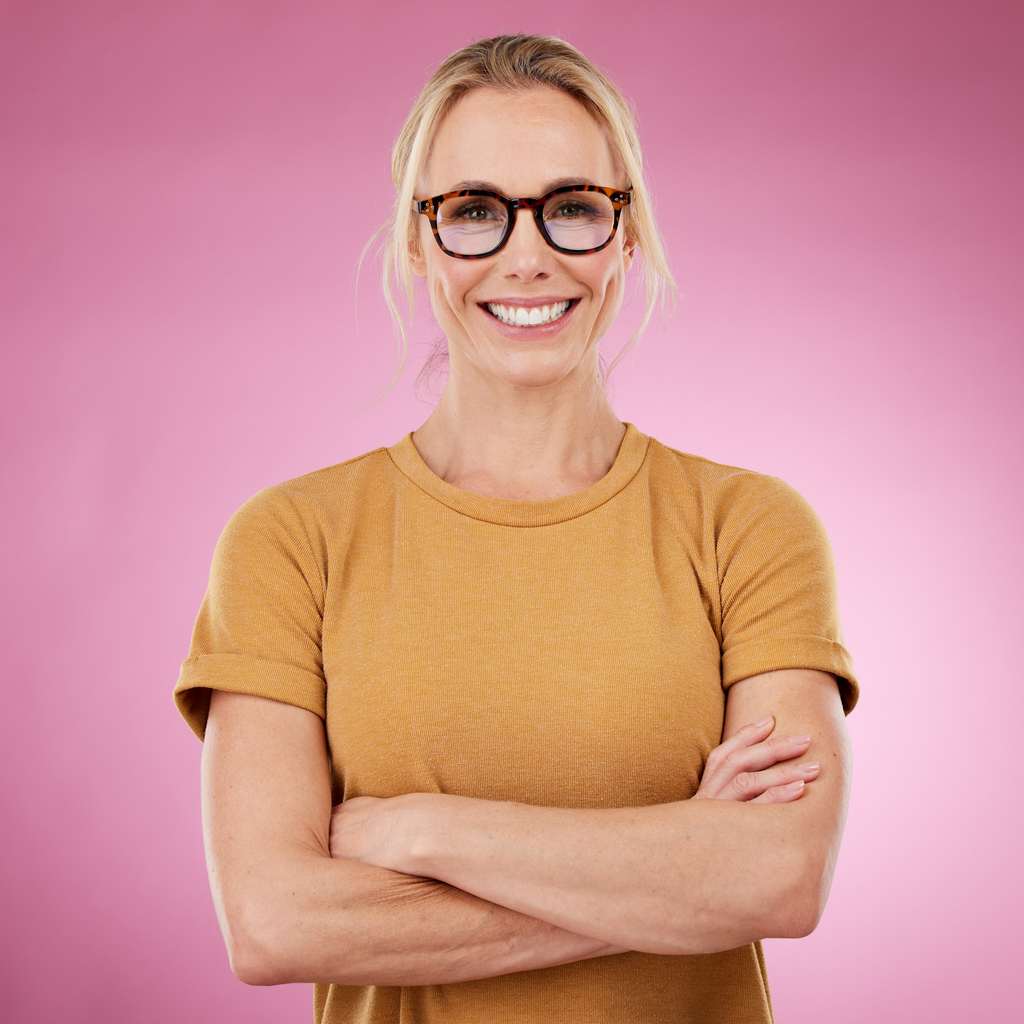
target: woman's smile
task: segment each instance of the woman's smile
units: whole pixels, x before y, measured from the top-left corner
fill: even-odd
[[[478,304],[484,311],[488,327],[510,341],[531,342],[557,341],[559,337],[572,328],[576,313],[580,306],[580,300],[576,299],[545,300],[508,300]]]
[[[489,313],[504,324],[519,327],[531,327],[548,325],[562,318],[570,307],[571,301],[567,299],[558,301],[540,300],[534,303],[498,302],[490,302],[483,304]]]

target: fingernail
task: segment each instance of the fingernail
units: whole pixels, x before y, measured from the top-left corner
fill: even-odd
[[[795,791],[801,790],[805,784],[802,780],[798,780],[788,785],[788,788]]]
[[[755,727],[762,727],[773,721],[772,716],[767,716],[756,722],[754,724]]]
[[[810,735],[799,735],[797,736],[790,736],[789,739],[790,742],[796,744],[805,744],[809,743],[811,738]]]
[[[815,762],[808,762],[799,765],[798,770],[804,774],[808,775],[817,773],[819,771],[820,767],[819,763]]]

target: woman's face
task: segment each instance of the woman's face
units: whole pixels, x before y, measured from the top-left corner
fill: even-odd
[[[498,253],[483,259],[463,260],[446,255],[435,243],[427,217],[419,217],[419,251],[413,255],[414,272],[427,278],[433,311],[448,340],[452,370],[461,374],[476,372],[492,381],[533,388],[554,384],[575,373],[597,374],[597,344],[618,313],[634,246],[621,229],[605,249],[589,255],[564,255],[545,243],[530,211],[520,210],[509,241]],[[545,86],[516,93],[481,87],[464,96],[439,126],[416,198],[424,198],[464,188],[487,188],[510,198],[539,197],[564,184],[588,184],[619,188],[626,186],[625,173],[597,122],[569,95]],[[568,303],[567,311],[546,324],[519,326],[503,323],[492,311],[493,307],[531,310]]]

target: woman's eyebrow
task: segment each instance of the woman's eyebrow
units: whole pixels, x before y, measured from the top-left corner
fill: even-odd
[[[451,191],[457,191],[463,189],[479,189],[489,191],[500,192],[498,186],[493,183],[479,180],[465,180],[455,184]]]
[[[495,183],[479,180],[464,180],[453,186],[452,191],[457,191],[463,189],[478,189],[506,194]],[[586,185],[592,184],[589,179],[581,177],[564,177],[549,183],[539,195],[544,195],[558,188],[569,186]]]
[[[559,179],[549,183],[545,190],[545,194],[558,188],[570,186],[589,185],[593,184],[591,180],[583,177],[569,177]]]

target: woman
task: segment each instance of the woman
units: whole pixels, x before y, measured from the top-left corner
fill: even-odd
[[[561,40],[520,36],[487,40],[453,54],[428,83],[397,144],[393,170],[398,196],[390,258],[411,295],[410,273],[425,277],[434,313],[448,340],[449,378],[437,408],[422,427],[394,446],[261,492],[234,516],[219,543],[208,592],[175,696],[203,746],[204,825],[213,893],[235,974],[248,983],[316,982],[316,1020],[324,1022],[736,1022],[772,1020],[760,938],[805,935],[816,926],[827,895],[845,816],[850,761],[843,714],[856,697],[850,659],[841,644],[828,542],[811,509],[781,481],[674,452],[617,419],[603,392],[597,345],[619,311],[627,270],[642,252],[651,311],[660,277],[667,282],[627,106],[597,69]]]

